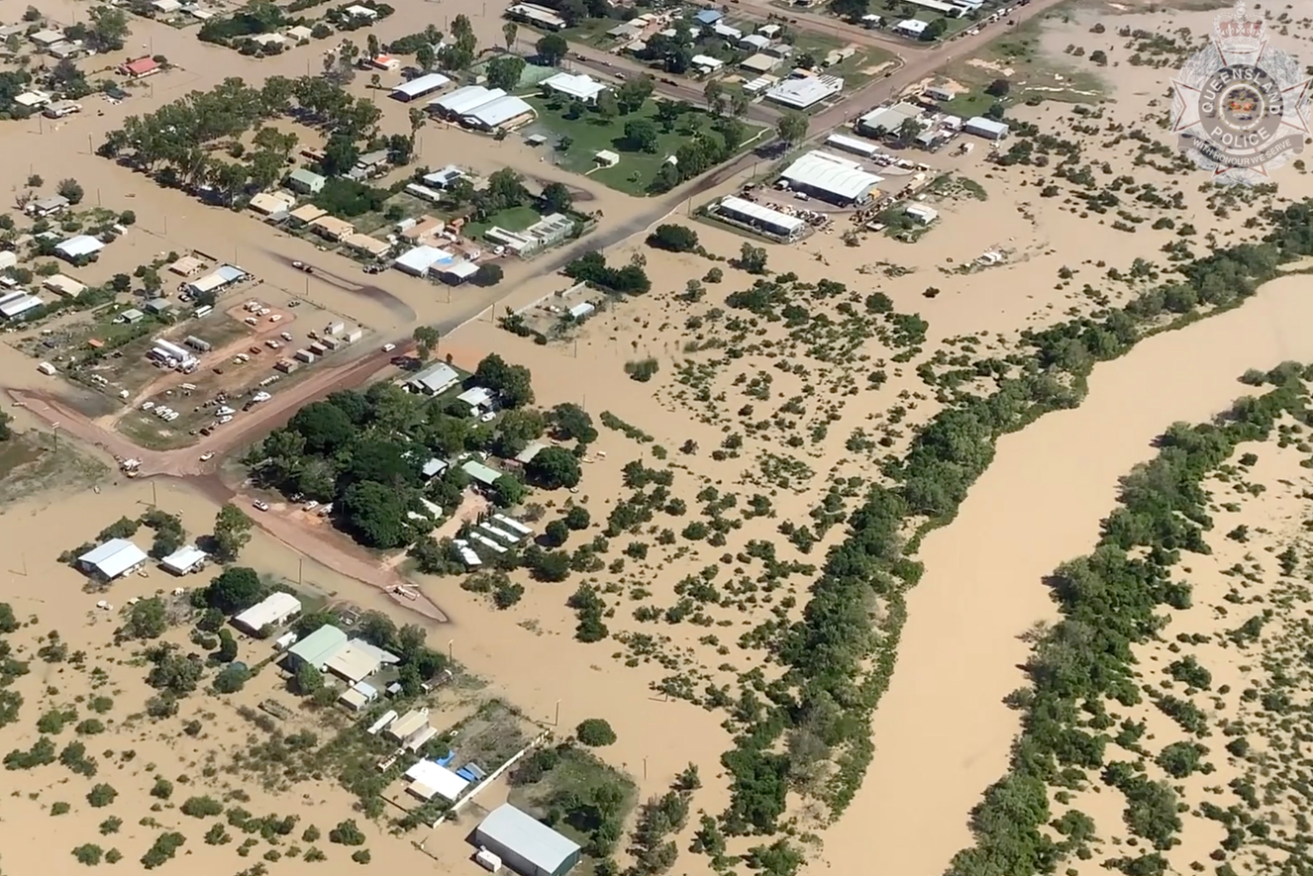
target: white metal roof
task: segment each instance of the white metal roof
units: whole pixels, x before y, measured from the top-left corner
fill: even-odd
[[[831,134],[827,137],[826,144],[867,156],[873,155],[879,151],[878,147],[869,141],[853,138],[838,134]]]
[[[720,207],[730,212],[745,216],[782,231],[787,234],[792,232],[805,225],[804,221],[798,218],[744,199],[733,196],[726,196],[720,203]]]
[[[476,829],[476,837],[482,842],[488,842],[500,848],[514,851],[521,858],[531,864],[537,871],[549,873],[558,872],[564,863],[580,852],[578,844],[508,803],[493,810]]]
[[[505,91],[501,89],[490,89],[480,85],[470,85],[458,89],[448,94],[429,102],[428,106],[435,106],[444,112],[459,116],[471,112],[479,107],[505,95]]]
[[[430,268],[434,265],[451,258],[450,253],[444,250],[427,245],[420,245],[409,250],[396,258],[394,265],[401,270],[420,276],[424,276]]]
[[[172,553],[161,561],[161,565],[165,568],[176,573],[185,573],[207,558],[206,553],[193,545],[188,545]]]
[[[705,67],[714,70],[719,69],[724,66],[724,62],[710,56],[698,54],[691,57],[690,62],[697,67]]]
[[[753,34],[743,38],[740,42],[740,45],[745,45],[759,49],[763,49],[767,47],[771,44],[771,40],[767,37],[759,34]]]
[[[56,246],[56,251],[69,258],[76,258],[93,254],[104,248],[105,244],[96,237],[84,234],[75,236],[63,241]]]
[[[882,178],[848,162],[826,153],[813,151],[802,156],[791,164],[781,175],[786,180],[848,200],[859,200],[865,197],[875,188]]]
[[[361,640],[351,640],[343,647],[337,650],[325,660],[325,669],[354,683],[362,680],[377,671],[385,661],[384,657],[392,657],[388,653]]]
[[[981,116],[970,118],[965,124],[965,128],[969,131],[983,131],[987,132],[993,136],[1000,137],[1007,134],[1009,130],[1009,126],[1005,123],[986,118]]]
[[[506,95],[481,105],[474,110],[461,115],[463,120],[469,120],[486,127],[493,128],[533,111],[532,107],[526,102],[520,98],[512,95]]]
[[[917,19],[907,19],[899,22],[895,27],[895,30],[899,30],[905,32],[913,34],[920,34],[928,27],[928,23]]]
[[[406,383],[418,385],[431,392],[438,393],[460,381],[459,373],[442,361],[434,364],[418,373]]]
[[[443,766],[431,760],[421,760],[409,768],[403,775],[420,788],[412,787],[412,791],[427,799],[436,794],[454,803],[470,782]]]
[[[78,558],[79,563],[85,566],[90,565],[107,578],[115,578],[148,560],[147,554],[128,539],[116,538],[104,543]]]
[[[844,80],[839,77],[824,75],[787,79],[766,92],[767,98],[781,104],[801,109],[809,107],[826,98],[842,91]]]
[[[0,316],[7,318],[13,318],[42,305],[44,302],[39,297],[29,294],[24,294],[19,297],[13,298],[0,305]]]
[[[596,98],[602,91],[606,90],[606,85],[585,74],[573,74],[565,72],[560,72],[542,81],[541,85],[557,92],[586,101]]]
[[[444,268],[442,272],[444,276],[449,275],[463,281],[477,274],[479,267],[475,263],[463,260],[459,260]]]
[[[472,406],[480,406],[485,404],[492,400],[493,396],[493,392],[488,388],[480,386],[476,386],[464,391],[457,396],[457,399]]]
[[[396,739],[405,740],[428,725],[429,709],[415,709],[397,719],[387,727],[386,733]]]
[[[301,610],[302,604],[298,599],[290,594],[280,591],[271,594],[262,601],[237,615],[233,620],[234,624],[253,633],[257,633],[267,625],[277,625]]]
[[[403,83],[393,89],[392,96],[409,99],[429,93],[450,83],[450,78],[440,73],[429,73]]]

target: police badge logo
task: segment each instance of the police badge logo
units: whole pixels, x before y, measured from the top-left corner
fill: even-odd
[[[1245,0],[1239,0],[1233,9],[1217,15],[1210,44],[1187,61],[1177,78],[1173,78],[1172,130],[1180,136],[1180,149],[1198,166],[1213,173],[1213,182],[1223,185],[1264,183],[1271,172],[1302,151],[1310,129],[1310,79],[1301,77],[1301,66],[1290,54],[1270,47],[1264,20],[1246,17]]]

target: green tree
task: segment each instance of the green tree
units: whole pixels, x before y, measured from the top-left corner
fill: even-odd
[[[376,548],[393,548],[403,546],[409,542],[409,530],[406,499],[393,487],[370,479],[349,486],[337,504],[342,520],[350,534],[362,544]]]
[[[590,718],[581,722],[576,729],[576,736],[581,743],[593,747],[599,747],[611,745],[618,739],[611,726],[606,720],[598,718]]]
[[[490,353],[479,362],[475,372],[475,382],[497,393],[505,407],[512,408],[532,404],[534,397],[530,370],[524,366],[507,364],[497,353]]]
[[[440,333],[436,328],[429,326],[417,326],[412,334],[417,346],[417,354],[421,361],[426,361],[438,346],[440,339]]]
[[[306,452],[328,456],[347,448],[354,442],[357,431],[347,414],[338,406],[327,401],[309,403],[298,410],[289,423],[288,428],[300,434],[305,440]]]
[[[356,823],[354,819],[349,819],[341,822],[329,832],[330,842],[348,846],[362,846],[367,839]]]
[[[763,247],[755,247],[745,242],[741,247],[739,258],[734,261],[735,266],[751,274],[762,274],[766,272],[767,253]]]
[[[95,808],[102,808],[111,804],[118,797],[118,792],[111,786],[107,784],[101,783],[95,785],[87,795],[87,800],[90,805]]]
[[[697,233],[693,230],[681,225],[671,224],[663,224],[657,226],[648,236],[646,241],[649,246],[673,252],[691,252],[697,250],[699,246],[699,239]]]
[[[103,851],[100,846],[88,843],[77,847],[72,850],[72,853],[78,862],[87,866],[96,866],[102,861]]]
[[[215,659],[221,663],[231,663],[236,660],[238,653],[238,645],[236,639],[227,628],[219,630],[218,634],[219,642],[219,648],[215,655]]]
[[[302,662],[297,669],[295,677],[297,692],[304,696],[312,696],[324,687],[324,678],[320,670],[311,663]],[[312,843],[313,840],[306,840]]]
[[[590,515],[587,509],[581,505],[575,505],[570,508],[562,519],[565,524],[569,529],[577,531],[582,530],[588,527],[591,521]]]
[[[785,142],[786,146],[791,147],[803,141],[807,136],[809,124],[809,119],[804,113],[793,111],[784,111],[777,122],[776,131],[779,138]]]
[[[535,48],[541,61],[547,66],[556,66],[568,54],[569,45],[565,38],[557,34],[549,34],[539,39],[535,44]]]
[[[503,27],[502,31],[507,51],[511,51],[515,45],[518,35],[518,25],[514,22],[506,22]]]
[[[551,182],[544,187],[540,196],[541,202],[545,211],[549,213],[564,213],[570,211],[573,207],[573,196],[568,186],[559,182]]]
[[[251,518],[235,505],[231,503],[225,503],[217,514],[214,527],[214,544],[216,557],[222,562],[230,562],[235,560],[250,539],[250,532],[253,526]]]
[[[579,461],[570,451],[560,447],[547,447],[536,454],[526,467],[526,473],[532,482],[547,489],[576,486],[581,478],[581,469]]]
[[[203,592],[204,603],[226,615],[236,614],[255,605],[267,596],[269,590],[261,581],[257,572],[249,567],[232,566],[224,569]]]
[[[130,638],[145,639],[157,638],[167,630],[168,626],[167,610],[163,600],[157,596],[140,601],[131,607],[124,629],[125,634]]]
[[[526,491],[524,486],[515,476],[504,474],[493,483],[493,499],[498,506],[504,508],[510,508],[523,501]]]
[[[473,282],[480,287],[487,287],[494,286],[502,280],[504,273],[500,265],[493,263],[485,263],[480,265],[473,278]]]
[[[574,440],[582,444],[589,444],[597,440],[598,434],[592,422],[591,416],[579,406],[572,403],[561,403],[552,408],[547,418],[552,427],[553,435],[560,440]]]
[[[250,670],[244,665],[240,663],[231,663],[215,676],[213,684],[215,690],[220,693],[232,693],[240,691],[250,676]]]
[[[625,139],[631,148],[651,154],[656,153],[659,140],[659,133],[655,123],[647,119],[636,119],[625,123],[624,132]]]
[[[521,76],[526,65],[524,59],[516,55],[505,55],[494,58],[487,63],[486,76],[489,87],[499,88],[509,92],[513,91],[518,87]]]
[[[84,196],[84,190],[77,180],[72,178],[67,178],[60,181],[57,187],[57,193],[66,198],[73,204],[79,204]]]

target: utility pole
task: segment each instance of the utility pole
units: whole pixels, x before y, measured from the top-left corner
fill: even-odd
[[[555,713],[554,726],[559,726],[560,720],[560,709],[561,701],[559,698],[555,703]]]
[[[151,505],[153,509],[158,507],[157,496],[157,484],[152,480],[151,484],[152,490],[152,501]]]
[[[454,639],[450,639],[448,644],[449,654],[449,662],[454,663]]]
[[[299,556],[298,561],[298,586],[303,586],[303,566],[304,558]]]

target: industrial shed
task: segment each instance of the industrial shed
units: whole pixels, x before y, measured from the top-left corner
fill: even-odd
[[[302,611],[302,604],[298,599],[290,594],[279,591],[272,594],[259,603],[245,610],[233,618],[234,625],[253,635],[259,635],[263,627],[280,625]]]
[[[732,220],[775,236],[789,240],[796,240],[807,227],[806,223],[801,219],[747,200],[729,195],[723,199],[715,210],[716,215]]]
[[[871,198],[882,178],[861,168],[858,163],[823,152],[815,151],[802,155],[780,174],[793,190],[807,193],[841,206],[864,203]]]
[[[435,92],[449,84],[452,79],[440,73],[429,73],[405,82],[393,89],[390,96],[399,101],[408,102]]]
[[[513,95],[506,95],[483,105],[461,116],[461,123],[466,126],[488,131],[513,127],[518,124],[532,119],[534,112],[532,106],[520,98]]]
[[[122,538],[114,538],[78,557],[77,562],[82,571],[108,581],[130,574],[145,564],[148,559],[148,555],[132,542]]]
[[[503,89],[492,89],[479,85],[468,85],[427,103],[428,110],[449,118],[458,118],[506,95]]]
[[[776,103],[798,110],[810,108],[821,101],[842,92],[844,82],[843,78],[827,75],[820,75],[787,79],[766,92],[766,98]]]
[[[189,545],[183,547],[167,556],[161,560],[161,566],[166,570],[179,576],[203,569],[204,565],[209,558],[207,554],[194,545]]]
[[[975,117],[966,121],[962,127],[965,132],[995,141],[1004,139],[1008,134],[1010,130],[1009,126],[1005,123],[982,117]]]
[[[580,860],[580,846],[568,838],[508,803],[497,808],[488,815],[475,831],[475,842],[501,858],[507,866],[522,876],[562,876],[573,868]]]

